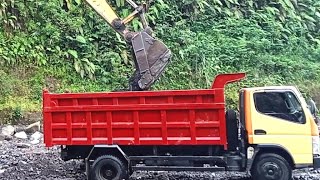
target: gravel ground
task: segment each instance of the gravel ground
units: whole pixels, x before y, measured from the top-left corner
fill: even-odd
[[[0,141],[0,180],[27,180],[31,179],[34,180],[74,180],[85,180],[85,173],[80,169],[81,161],[72,161],[64,162],[59,157],[59,151],[58,147],[47,149],[42,143],[35,145],[30,145],[30,140],[23,140],[15,138],[8,141],[6,140]],[[213,179],[222,180],[222,179],[229,180],[248,180],[249,176],[244,173],[226,173],[222,172],[212,173],[205,172],[201,173],[181,172],[136,172],[129,178],[132,180],[142,180],[146,179],[151,180],[173,180],[188,179],[192,180],[199,179],[209,180]],[[308,169],[304,169],[295,172],[294,179],[309,180],[320,179],[320,171],[313,171]]]

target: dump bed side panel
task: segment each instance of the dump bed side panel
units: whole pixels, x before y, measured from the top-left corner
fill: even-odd
[[[44,128],[45,143],[47,147],[55,145],[86,145],[107,144],[130,145],[222,145],[227,149],[225,111],[224,86],[228,83],[238,81],[245,77],[245,73],[238,73],[236,74],[221,74],[216,77],[211,89],[207,90],[157,91],[129,92],[97,93],[81,93],[73,94],[69,93],[61,94],[52,94],[47,91],[43,91],[43,106]]]
[[[44,100],[45,142],[47,146],[58,145],[83,145],[106,144],[133,145],[181,145],[214,144],[225,145],[226,139],[225,135],[223,91],[215,90],[193,90],[189,91],[138,92],[106,93],[66,94],[51,94],[44,91]]]

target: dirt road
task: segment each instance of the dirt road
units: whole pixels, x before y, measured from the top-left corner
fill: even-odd
[[[30,139],[23,139],[13,138],[10,140],[0,140],[0,179],[3,180],[45,180],[85,180],[85,173],[80,169],[81,161],[71,161],[65,162],[60,160],[58,147],[46,149],[42,143],[34,144],[32,146]],[[221,172],[213,173],[205,172],[201,173],[185,172],[136,172],[129,179],[134,180],[182,180],[180,179],[189,180],[201,179],[208,180],[214,179],[221,180],[223,179],[228,180],[247,180],[249,179],[248,175],[241,173],[225,173]],[[320,179],[320,171],[312,171],[308,169],[304,169],[294,173],[294,179],[308,180],[311,179]]]

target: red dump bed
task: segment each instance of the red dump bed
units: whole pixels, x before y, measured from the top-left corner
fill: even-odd
[[[241,79],[246,75],[242,74],[226,74],[217,76],[211,89],[205,90],[146,91],[138,92],[86,93],[73,93],[53,94],[46,91],[43,92],[43,108],[45,144],[48,148],[54,145],[98,145],[96,144],[138,145],[222,145],[227,148],[226,135],[225,110],[224,87],[226,83],[233,82]]]

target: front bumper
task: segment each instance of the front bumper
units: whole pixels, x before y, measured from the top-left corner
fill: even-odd
[[[319,169],[320,167],[320,156],[317,156],[313,158],[313,168],[315,169]]]

